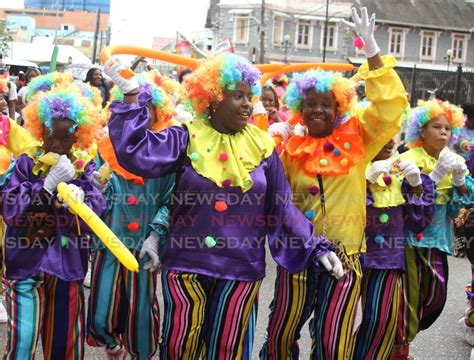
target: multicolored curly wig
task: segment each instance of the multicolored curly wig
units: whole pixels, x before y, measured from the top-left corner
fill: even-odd
[[[417,105],[417,107],[412,110],[407,120],[405,140],[410,148],[423,146],[423,142],[421,138],[421,130],[432,120],[441,115],[445,115],[452,127],[452,135],[449,144],[449,146],[453,145],[456,141],[464,124],[464,118],[462,108],[445,101],[434,99],[435,100],[424,101],[420,100]]]
[[[154,84],[158,87],[162,89],[175,100],[175,103],[183,97],[184,93],[180,83],[173,79],[169,77],[162,75],[158,70],[154,69],[146,73],[148,78],[150,82]]]
[[[220,55],[211,56],[201,61],[198,67],[184,78],[184,86],[189,104],[198,118],[203,119],[208,118],[210,105],[222,101],[224,96],[223,89],[235,90],[237,83],[244,83],[250,85],[254,96],[259,96],[261,90],[259,85],[260,73],[249,61],[239,56],[232,54],[218,54]]]
[[[8,78],[4,76],[3,76],[1,77],[0,78],[0,93],[3,94],[7,93],[9,89],[8,86]]]
[[[48,91],[55,87],[63,85],[67,86],[75,81],[74,80],[72,73],[66,72],[62,73],[58,72],[53,72],[45,75],[39,76],[32,79],[28,86],[28,101],[31,101],[36,94],[40,92]]]
[[[287,74],[281,73],[273,76],[272,75],[271,82],[272,84],[276,86],[280,86],[284,88],[288,87],[289,81]]]
[[[287,88],[287,92],[284,99],[288,107],[293,113],[292,123],[303,123],[301,112],[302,104],[308,90],[313,89],[318,93],[324,93],[329,91],[333,93],[337,102],[336,117],[341,118],[351,115],[357,102],[357,98],[355,90],[355,83],[351,80],[343,77],[341,73],[337,72],[317,70],[311,70],[301,73],[295,73],[292,80]]]
[[[136,76],[139,84],[139,92],[146,92],[150,94],[152,99],[151,102],[155,109],[156,117],[157,121],[153,125],[152,130],[159,131],[166,127],[170,126],[174,111],[173,101],[167,93],[163,89],[158,86],[159,81],[156,77],[156,72],[153,70],[147,73],[141,73]],[[111,100],[123,100],[124,95],[118,87],[114,86],[111,91]]]
[[[71,84],[53,88],[50,91],[37,93],[32,100],[23,110],[23,117],[25,121],[25,127],[28,128],[34,137],[41,141],[43,138],[43,125],[47,127],[51,133],[53,129],[54,120],[66,118],[72,120],[75,124],[74,128],[77,138],[76,145],[83,149],[87,149],[96,139],[104,122],[104,116],[105,112],[101,111],[101,105],[97,106],[87,97],[81,94],[81,90],[73,82]]]

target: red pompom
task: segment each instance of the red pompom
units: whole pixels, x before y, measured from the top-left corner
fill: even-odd
[[[135,232],[139,230],[140,226],[137,221],[133,221],[128,224],[128,230],[132,232]]]
[[[360,49],[364,48],[365,44],[362,38],[361,37],[357,37],[353,39],[353,44],[356,48]]]

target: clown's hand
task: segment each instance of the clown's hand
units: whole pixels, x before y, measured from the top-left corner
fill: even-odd
[[[83,202],[84,200],[85,194],[83,190],[79,187],[73,184],[67,184],[67,185],[69,189],[70,193],[68,196],[76,201]],[[58,200],[64,208],[69,208],[69,204],[58,194],[57,196]]]
[[[451,151],[447,148],[444,148],[439,155],[438,160],[433,170],[429,175],[432,181],[437,185],[445,175],[452,169],[454,165],[458,160],[456,154]]]
[[[283,122],[279,122],[273,124],[269,126],[268,131],[268,132],[272,137],[279,136],[281,137],[284,142],[287,138],[288,138],[294,134],[293,129],[293,128],[289,123]]]
[[[57,163],[51,167],[48,174],[45,178],[43,187],[49,194],[53,194],[54,191],[56,191],[57,185],[61,182],[67,182],[71,180],[75,174],[75,170],[69,158],[65,155],[61,155]]]
[[[105,74],[109,76],[115,84],[122,92],[124,94],[137,92],[138,88],[138,82],[135,76],[130,77],[132,78],[127,79],[123,77],[121,73],[129,68],[124,65],[111,59],[109,59],[104,66],[104,70]]]
[[[403,174],[408,183],[411,187],[416,187],[422,184],[421,176],[421,172],[417,165],[411,161],[407,160],[404,160],[399,162],[398,166]]]
[[[343,266],[340,260],[335,253],[331,251],[322,255],[318,256],[317,257],[318,260],[329,273],[334,277],[339,280],[340,279],[344,276],[344,273]]]
[[[390,162],[386,160],[382,160],[378,161],[375,161],[366,171],[366,179],[372,184],[376,182],[378,178],[381,174],[389,174],[391,167]]]
[[[460,187],[464,185],[465,185],[465,179],[468,169],[465,163],[459,159],[458,159],[456,163],[454,165],[452,169],[452,184],[456,187]]]
[[[356,9],[352,7],[352,18],[353,22],[349,22],[343,19],[342,22],[347,26],[360,37],[363,41],[363,49],[368,59],[376,55],[380,52],[380,49],[376,42],[374,35],[375,25],[375,14],[368,18],[367,8],[364,6],[361,10],[361,16],[359,17]]]
[[[139,256],[140,259],[147,255],[149,256],[150,260],[146,262],[143,267],[146,271],[147,268],[150,272],[152,272],[158,269],[160,265],[160,261],[158,252],[159,248],[159,235],[155,231],[151,231],[150,234],[143,244],[140,251]]]

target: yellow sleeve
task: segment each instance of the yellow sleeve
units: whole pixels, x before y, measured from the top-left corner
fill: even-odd
[[[15,158],[21,154],[26,152],[29,148],[34,147],[39,145],[39,141],[33,138],[30,132],[26,129],[17,124],[16,122],[9,118],[10,124],[10,131],[8,135],[7,145],[7,149],[12,152]]]
[[[398,75],[393,68],[397,65],[394,57],[390,56],[383,56],[384,67],[375,70],[369,71],[367,61],[359,69],[357,76],[361,79],[365,80],[365,90],[367,98],[371,104],[358,112],[358,118],[361,124],[361,128],[363,140],[366,147],[366,161],[372,160],[385,144],[399,132],[401,128],[402,116],[408,103],[407,98],[406,91]]]

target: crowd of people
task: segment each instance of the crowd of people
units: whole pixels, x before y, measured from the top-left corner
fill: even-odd
[[[45,359],[84,359],[85,346],[103,347],[107,359],[149,359],[157,353],[163,359],[251,359],[254,353],[262,359],[296,359],[300,357],[298,341],[306,321],[310,320],[311,359],[409,359],[409,343],[437,320],[447,300],[448,256],[453,255],[455,235],[462,239],[474,274],[472,195],[474,191],[474,137],[473,104],[459,106],[440,99],[427,99],[410,110],[405,89],[395,70],[396,59],[381,54],[374,36],[375,18],[364,8],[345,24],[359,36],[367,59],[354,76],[316,69],[299,73],[274,75],[266,84],[260,84],[261,73],[248,60],[233,54],[212,55],[201,61],[196,69],[184,72],[178,81],[152,69],[125,77],[127,66],[110,58],[102,69],[91,68],[84,79],[74,79],[71,73],[27,71],[20,89],[6,77],[0,78],[1,262],[2,286],[6,310],[0,302],[0,322],[6,322],[7,341],[3,359],[34,359],[40,337]],[[66,183],[71,194],[102,218],[138,261],[138,273],[124,266],[57,192],[60,183]],[[259,289],[265,274],[267,247],[277,269],[264,346],[254,349]],[[466,340],[474,346],[474,297],[469,290],[470,304],[461,323]],[[360,98],[360,82],[364,84],[365,99]],[[91,287],[86,300],[84,286]],[[362,319],[356,326],[358,308]],[[160,312],[158,296],[165,306]]]

